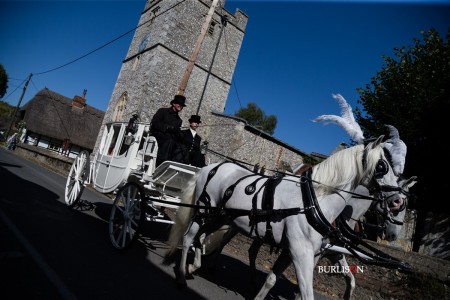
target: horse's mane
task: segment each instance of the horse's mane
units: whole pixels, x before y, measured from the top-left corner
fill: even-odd
[[[316,195],[319,196],[334,192],[333,187],[338,188],[342,188],[346,186],[350,183],[350,189],[354,189],[364,181],[368,176],[373,174],[375,166],[380,158],[385,156],[381,144],[367,152],[366,163],[365,169],[363,166],[363,161],[364,145],[357,145],[337,152],[330,156],[325,160],[313,167],[312,179],[319,183],[314,184]],[[371,149],[373,143],[370,143],[367,147],[367,149]]]

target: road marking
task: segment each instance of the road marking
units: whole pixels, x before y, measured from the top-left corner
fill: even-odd
[[[6,215],[0,208],[0,218],[6,225],[11,231],[19,241],[34,261],[44,273],[52,284],[54,285],[63,299],[70,300],[76,300],[76,297],[64,283],[59,277],[56,273],[45,261],[42,257],[37,251],[14,224]]]

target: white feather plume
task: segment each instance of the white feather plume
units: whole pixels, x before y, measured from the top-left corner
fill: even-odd
[[[356,141],[359,144],[363,143],[364,139],[364,135],[362,130],[359,125],[355,120],[351,106],[349,105],[342,95],[338,94],[332,94],[333,98],[337,101],[341,109],[341,116],[333,115],[322,115],[314,119],[313,122],[325,122],[325,124],[334,123],[341,127],[348,133],[352,140]]]
[[[389,138],[385,143],[385,148],[390,152],[394,171],[394,173],[398,176],[403,173],[404,169],[407,151],[407,146],[400,138],[398,130],[392,125],[384,125],[390,129],[390,134]]]

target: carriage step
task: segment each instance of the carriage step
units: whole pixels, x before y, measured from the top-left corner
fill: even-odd
[[[165,219],[163,214],[162,216],[156,216],[146,213],[145,216],[147,221],[160,223],[173,224],[175,222],[169,219]]]
[[[164,214],[158,211],[154,212],[156,213],[147,213],[146,211],[145,215],[147,219],[150,218],[164,218],[165,216]]]

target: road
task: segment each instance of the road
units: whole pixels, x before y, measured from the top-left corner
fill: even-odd
[[[151,223],[145,224],[141,237],[128,248],[120,251],[112,247],[108,233],[108,219],[112,201],[107,197],[87,187],[81,196],[82,206],[75,209],[68,208],[64,202],[64,193],[66,178],[25,159],[1,147],[0,149],[0,298],[4,300],[17,299],[128,299],[249,299],[250,285],[248,264],[225,254],[221,255],[215,272],[201,272],[188,281],[188,287],[184,289],[177,288],[174,278],[173,265],[162,265],[169,225]],[[292,299],[296,290],[294,285],[283,282],[273,290],[276,299]],[[326,299],[318,294],[316,299]],[[261,279],[266,275],[261,272]]]

